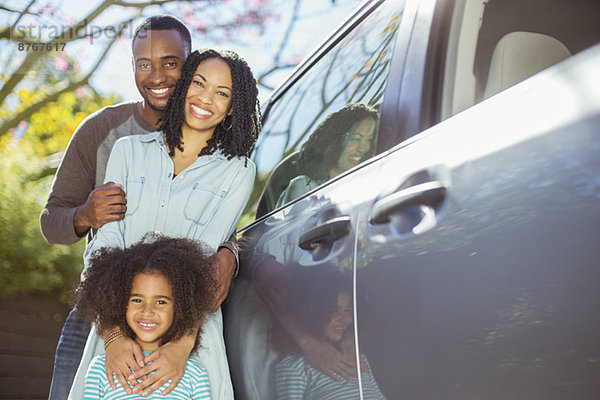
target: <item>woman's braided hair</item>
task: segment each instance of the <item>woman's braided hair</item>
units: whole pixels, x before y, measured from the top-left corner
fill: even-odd
[[[239,55],[231,51],[219,51],[211,49],[200,49],[191,53],[184,63],[181,76],[177,83],[173,92],[168,101],[166,109],[160,120],[159,130],[164,132],[170,155],[174,154],[175,148],[183,151],[182,134],[181,127],[185,119],[185,102],[188,89],[198,66],[203,61],[210,58],[221,59],[229,65],[231,73],[232,85],[232,114],[224,119],[215,129],[214,133],[198,156],[213,154],[218,148],[230,159],[236,156],[249,156],[261,129],[261,117],[257,85],[249,66]],[[226,130],[223,126],[230,127]]]

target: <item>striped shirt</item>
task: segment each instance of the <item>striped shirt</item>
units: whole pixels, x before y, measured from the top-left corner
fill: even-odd
[[[180,400],[202,400],[211,398],[209,382],[207,372],[199,361],[193,358],[188,358],[187,366],[184,374],[181,380],[174,390],[170,392],[166,397],[161,394],[169,385],[171,381],[169,381],[148,396],[142,398],[138,393],[127,394],[119,383],[115,380],[118,389],[114,390],[110,387],[106,374],[105,365],[105,354],[94,357],[87,371],[85,379],[85,390],[83,399],[88,400],[143,399]],[[145,356],[151,352],[144,352]]]
[[[278,363],[275,369],[277,396],[278,400],[318,400],[323,399],[334,400],[355,400],[360,398],[358,379],[336,381],[330,378],[315,368],[303,357],[292,355],[284,358]],[[367,364],[367,371],[363,371],[362,380],[364,399],[375,400],[381,400],[385,399],[374,378],[367,360],[363,357]]]

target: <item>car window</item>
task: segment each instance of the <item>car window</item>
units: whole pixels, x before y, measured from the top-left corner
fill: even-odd
[[[515,7],[516,2],[500,0],[456,0],[450,17],[442,95],[436,98],[441,100],[441,120],[451,116],[541,71],[570,57],[600,40],[600,25],[596,21],[600,11],[600,3],[581,0],[566,2],[527,0],[519,1],[519,6]]]
[[[257,218],[297,198],[373,155],[377,138],[379,107],[382,102],[395,34],[401,20],[404,0],[387,1],[374,10],[359,24],[349,32],[279,98],[269,111],[253,157],[258,167],[258,184],[265,186],[257,205]]]

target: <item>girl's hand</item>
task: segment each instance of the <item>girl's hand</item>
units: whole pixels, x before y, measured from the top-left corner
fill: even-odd
[[[144,358],[144,361],[147,365],[128,377],[129,381],[133,381],[137,378],[143,378],[142,382],[137,383],[133,388],[133,393],[139,393],[143,396],[147,396],[171,380],[171,384],[160,394],[165,395],[171,392],[177,385],[181,379],[185,371],[187,364],[187,360],[194,343],[195,339],[187,336],[177,342],[170,342],[165,344]],[[147,375],[154,370],[156,372],[149,376]],[[191,345],[188,341],[192,339]]]
[[[116,375],[117,379],[127,394],[132,394],[132,389],[138,382],[130,377],[132,371],[137,371],[144,366],[144,358],[141,347],[133,340],[127,337],[122,337],[112,342],[107,346],[105,362],[107,378],[112,389],[116,390],[116,385],[113,378],[113,373]]]

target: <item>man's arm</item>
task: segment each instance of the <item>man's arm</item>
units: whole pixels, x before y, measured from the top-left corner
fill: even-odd
[[[57,171],[49,197],[40,217],[41,232],[49,244],[73,244],[80,240],[91,228],[97,228],[110,221],[122,218],[125,207],[125,195],[120,188],[106,186],[95,188],[97,149],[105,135],[98,132],[105,132],[108,128],[99,115],[87,119],[78,127],[69,144]]]

